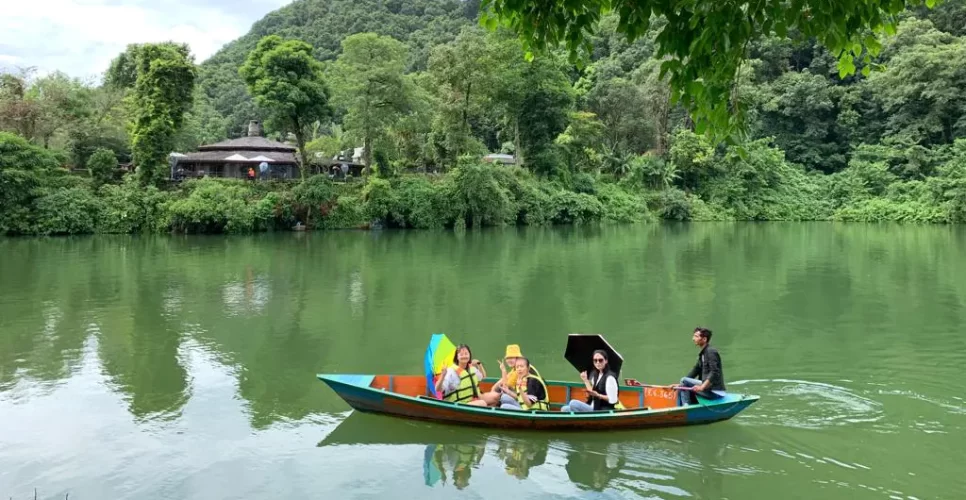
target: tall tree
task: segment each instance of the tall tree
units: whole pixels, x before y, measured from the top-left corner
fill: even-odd
[[[81,82],[58,71],[38,79],[31,87],[31,94],[40,104],[40,113],[37,134],[37,138],[45,148],[49,148],[51,141],[55,135],[66,133],[69,128],[76,125],[91,114],[93,110],[93,92]]]
[[[910,20],[901,25],[896,43],[887,47],[887,53],[895,53],[886,63],[886,70],[871,75],[867,82],[884,112],[887,137],[904,142],[926,145],[950,143],[966,134],[966,38],[953,36],[933,28],[929,21]]]
[[[526,61],[518,43],[514,40],[501,40],[495,50],[494,81],[488,93],[501,120],[504,134],[513,140],[518,163],[524,163],[537,172],[546,174],[552,172],[559,163],[553,143],[557,136],[565,130],[574,99],[574,91],[561,62],[551,55]]]
[[[167,177],[167,158],[174,148],[176,135],[183,123],[185,113],[192,108],[196,69],[187,44],[166,43],[131,45],[111,63],[106,80],[108,84],[117,87],[133,88],[130,101],[133,106],[132,158],[137,168],[137,176],[141,185],[155,185]]]
[[[622,153],[644,153],[653,145],[652,120],[647,116],[648,98],[641,87],[626,79],[619,77],[598,82],[587,94],[586,99],[589,109],[596,114],[604,126],[604,138],[609,149]]]
[[[32,70],[27,70],[18,75],[9,73],[0,75],[0,129],[12,130],[29,140],[50,148],[52,139],[56,136],[63,137],[74,126],[91,114],[93,109],[93,91],[79,80],[71,78],[61,72],[55,72],[35,80],[31,78]]]
[[[673,123],[672,114],[674,107],[671,101],[670,89],[666,77],[662,77],[659,70],[659,60],[649,59],[634,72],[634,79],[640,86],[641,90],[645,97],[645,112],[649,114],[653,122],[654,146],[657,154],[662,156],[668,151],[671,128]]]
[[[775,137],[777,143],[785,152],[788,160],[829,173],[838,171],[845,167],[848,160],[849,141],[848,128],[839,125],[839,107],[846,89],[842,86],[837,86],[824,76],[812,74],[807,70],[803,72],[787,72],[774,81],[759,87],[760,96],[762,100],[761,113],[762,130]]]
[[[29,97],[29,71],[22,71],[21,74],[5,73],[0,74],[0,130],[12,131],[24,138],[33,138],[39,119],[40,113],[39,104]]]
[[[329,92],[324,79],[322,64],[314,58],[312,45],[299,40],[284,40],[275,34],[261,39],[239,71],[257,105],[268,114],[269,124],[280,130],[294,134],[301,157],[301,178],[305,179],[305,170],[309,165],[305,139],[310,135],[314,123],[330,116]]]
[[[364,151],[363,155],[367,170],[372,167],[373,143],[391,128],[408,107],[409,89],[403,76],[407,61],[407,49],[402,43],[392,38],[371,33],[362,33],[346,37],[342,43],[342,52],[333,66],[333,87],[335,100],[346,112],[344,124],[347,131],[363,140]]]
[[[865,64],[877,55],[880,45],[876,35],[894,34],[899,15],[909,6],[933,5],[936,0],[745,0],[726,2],[713,0],[585,0],[578,2],[563,0],[483,0],[484,22],[494,29],[499,21],[516,30],[524,44],[533,50],[545,50],[564,42],[574,60],[590,50],[590,41],[604,13],[615,12],[619,17],[617,31],[632,41],[646,33],[653,19],[662,17],[666,22],[655,39],[657,58],[669,57],[662,65],[662,72],[668,71],[675,101],[686,95],[690,109],[697,119],[697,129],[704,130],[709,124],[713,133],[737,132],[741,123],[740,110],[732,108],[731,98],[736,76],[745,57],[748,43],[773,33],[783,37],[794,28],[807,37],[815,37],[837,57],[840,77],[856,72],[854,59],[861,56]]]
[[[479,113],[486,90],[490,84],[489,80],[491,73],[489,51],[484,34],[475,28],[464,28],[455,41],[449,44],[437,46],[433,51],[429,60],[429,70],[441,96],[439,109],[438,126],[443,129],[443,135],[449,154],[446,162],[453,166],[460,154],[467,152],[474,140],[470,123]]]

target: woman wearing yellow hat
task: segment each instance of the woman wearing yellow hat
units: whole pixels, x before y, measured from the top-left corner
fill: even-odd
[[[482,399],[486,402],[488,406],[499,406],[506,403],[513,404],[517,403],[516,399],[503,391],[504,387],[511,390],[516,387],[517,379],[517,373],[514,369],[517,359],[524,357],[518,344],[507,345],[504,360],[509,369],[505,375],[497,382],[493,386],[491,391],[483,394]],[[539,371],[532,365],[530,365],[530,375],[540,378]],[[503,361],[499,362],[501,368],[503,368]]]

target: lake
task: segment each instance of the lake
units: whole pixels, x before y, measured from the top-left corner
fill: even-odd
[[[0,240],[0,497],[92,499],[343,498],[491,498],[529,495],[541,498],[749,498],[898,499],[962,498],[966,480],[960,460],[966,448],[966,336],[966,227],[796,223],[704,223],[607,227],[513,228],[458,233],[416,231],[293,233],[230,237],[108,236]],[[672,383],[688,372],[698,354],[690,335],[696,325],[712,328],[729,390],[760,395],[761,400],[730,421],[695,427],[638,431],[551,434],[462,428],[355,413],[314,375],[318,373],[421,373],[425,346],[434,331],[469,344],[493,373],[507,343],[517,343],[547,379],[580,380],[563,356],[567,333],[602,333],[625,358],[623,376],[658,384]]]

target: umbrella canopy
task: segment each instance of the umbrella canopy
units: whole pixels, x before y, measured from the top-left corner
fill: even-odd
[[[432,335],[425,354],[424,361],[424,370],[427,380],[427,387],[431,395],[438,398],[435,388],[435,377],[441,373],[448,365],[452,363],[453,356],[456,350],[456,346],[451,342],[445,334],[439,333]]]
[[[434,455],[437,449],[437,444],[429,444],[424,451],[423,474],[425,486],[433,486],[442,479],[442,474],[434,462]]]
[[[596,350],[604,350],[608,355],[608,367],[615,375],[619,375],[623,363],[623,359],[619,353],[606,341],[602,335],[596,334],[569,334],[564,358],[580,372],[586,371],[590,372],[594,369],[593,362],[593,352]]]

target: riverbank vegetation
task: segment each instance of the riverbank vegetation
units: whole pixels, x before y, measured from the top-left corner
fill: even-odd
[[[667,59],[658,56],[667,21],[659,16],[631,43],[616,15],[603,16],[585,65],[570,63],[565,50],[540,53],[530,62],[514,33],[478,28],[479,3],[429,0],[406,6],[389,3],[301,0],[268,15],[247,34],[198,66],[184,45],[160,44],[133,45],[113,62],[102,83],[83,82],[58,73],[38,77],[28,71],[0,74],[0,234],[54,234],[156,232],[231,233],[290,229],[298,224],[317,229],[371,227],[458,228],[513,224],[631,223],[658,220],[816,220],[966,223],[966,0],[947,1],[932,9],[911,7],[899,14],[896,36],[867,40],[852,63],[857,71],[844,75],[839,61],[817,36],[777,27],[746,44],[727,102],[733,116],[741,118],[742,141],[728,143],[703,132],[703,116],[673,97],[681,91],[661,69]],[[364,145],[369,174],[348,183],[333,183],[324,175],[288,182],[207,179],[170,183],[166,151],[192,151],[199,145],[242,135],[248,119],[264,119],[270,137],[299,145],[303,163]],[[516,159],[513,165],[480,161],[487,153],[506,153]]]

